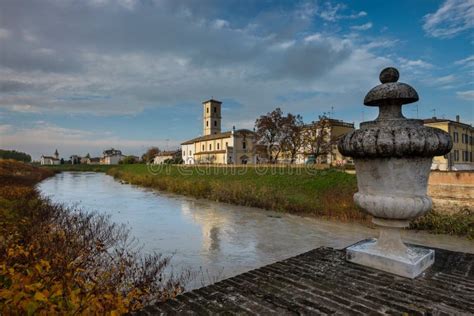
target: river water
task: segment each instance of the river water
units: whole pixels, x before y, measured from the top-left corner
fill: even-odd
[[[334,222],[285,214],[253,208],[232,205],[165,193],[122,183],[103,173],[83,172],[63,172],[40,183],[38,187],[41,193],[53,201],[80,208],[84,210],[110,214],[113,221],[126,224],[143,245],[143,252],[159,252],[165,255],[172,255],[172,265],[175,270],[188,269],[192,271],[201,271],[201,277],[194,280],[187,288],[194,288],[308,251],[321,246],[343,248],[365,238],[377,236],[377,230],[356,224]],[[405,240],[414,243],[457,251],[474,252],[474,241],[442,235],[434,235],[421,232],[406,231],[404,235]]]

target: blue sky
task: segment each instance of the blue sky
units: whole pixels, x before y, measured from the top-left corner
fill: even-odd
[[[396,66],[401,73],[400,80],[413,86],[419,93],[418,118],[426,118],[434,115],[452,119],[458,114],[465,123],[473,124],[474,86],[474,0],[408,1],[274,1],[87,0],[83,1],[64,0],[22,1],[6,0],[0,2],[0,147],[26,151],[38,159],[41,154],[50,154],[57,148],[62,156],[89,153],[97,156],[107,147],[117,147],[128,154],[141,154],[148,147],[175,148],[180,142],[201,135],[201,102],[212,97],[223,101],[223,128],[252,128],[256,117],[279,106],[286,112],[302,114],[307,123],[321,115],[330,111],[333,117],[354,123],[375,118],[376,110],[362,105],[363,96],[377,83],[380,70],[388,66]],[[406,116],[417,117],[417,105],[407,105],[404,110]]]

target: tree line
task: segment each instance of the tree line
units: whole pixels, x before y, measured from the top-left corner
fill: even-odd
[[[31,156],[25,153],[16,151],[17,150],[4,150],[0,149],[0,159],[11,159],[19,161],[27,162],[31,162]]]
[[[279,107],[276,109],[256,119],[255,128],[257,143],[265,147],[267,156],[270,163],[277,163],[279,158],[283,155],[289,158],[291,163],[294,163],[298,154],[303,154],[306,156],[311,156],[314,160],[319,156],[328,154],[331,150],[332,142],[330,138],[329,125],[328,117],[324,115],[320,116],[318,121],[314,121],[309,124],[305,124],[301,115],[296,115],[289,113],[285,116]]]

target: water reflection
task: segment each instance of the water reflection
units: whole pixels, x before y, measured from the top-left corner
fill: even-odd
[[[359,225],[326,221],[237,206],[158,192],[120,183],[109,176],[99,173],[87,173],[65,172],[40,183],[39,188],[44,195],[50,196],[53,201],[110,214],[113,221],[127,224],[132,229],[132,234],[142,242],[144,252],[156,251],[168,255],[173,255],[173,265],[176,269],[189,268],[196,270],[208,271],[210,275],[203,280],[207,283],[213,281],[212,276],[217,275],[221,278],[231,276],[267,264],[290,257],[321,246],[342,248],[360,240],[378,234],[375,230]],[[405,239],[411,242],[460,251],[474,252],[474,242],[448,236],[439,236],[422,233],[407,232]],[[200,280],[190,286],[195,287],[202,285]]]

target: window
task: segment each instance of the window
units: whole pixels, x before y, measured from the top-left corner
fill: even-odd
[[[243,149],[246,149],[246,143],[247,142],[243,141],[242,146]]]
[[[193,155],[192,154],[191,150],[190,152],[189,150],[189,156]]]
[[[217,121],[214,121],[214,125],[216,128],[217,125]]]
[[[470,162],[473,162],[473,154],[474,153],[470,152]]]
[[[206,121],[206,127],[210,126],[209,125],[209,121]]]
[[[209,150],[212,150],[212,144],[209,144]]]
[[[459,133],[455,132],[453,134],[453,142],[458,143],[458,134]]]
[[[228,147],[228,142],[225,143],[226,147]]]
[[[467,161],[465,162],[469,161],[469,152],[467,151],[463,151],[463,161]]]
[[[458,150],[454,150],[454,161],[459,161],[459,151]]]
[[[206,107],[206,113],[209,113],[209,109],[210,108]]]
[[[205,146],[203,144],[202,146],[202,151],[206,150],[205,149]]]
[[[214,107],[214,113],[217,113],[217,107]]]
[[[221,149],[220,148],[220,144],[218,142],[217,144],[217,150]]]
[[[187,155],[186,154],[184,149],[183,152],[183,156]]]

